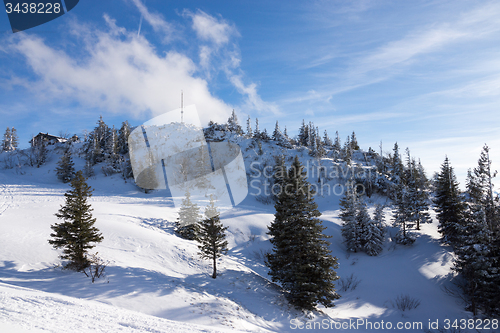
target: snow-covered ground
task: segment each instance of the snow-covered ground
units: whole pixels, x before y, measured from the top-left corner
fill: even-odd
[[[84,274],[61,270],[57,251],[48,244],[50,226],[58,221],[54,215],[64,201],[63,194],[70,186],[57,181],[54,169],[59,155],[52,154],[47,164],[39,168],[24,167],[20,173],[14,169],[0,170],[0,332],[170,332],[205,332],[228,331],[265,332],[290,332],[311,327],[310,331],[338,330],[340,324],[352,330],[354,321],[359,332],[382,332],[381,321],[392,324],[394,330],[400,322],[414,327],[404,332],[421,332],[437,320],[442,328],[447,320],[469,318],[459,300],[442,291],[442,286],[449,284],[447,277],[452,263],[450,249],[439,244],[436,222],[423,226],[416,243],[411,247],[395,246],[390,241],[390,227],[384,251],[379,257],[370,257],[362,253],[347,253],[340,237],[339,198],[335,196],[316,197],[327,234],[331,236],[331,251],[339,260],[338,276],[345,278],[352,274],[360,283],[354,290],[338,291],[343,296],[335,302],[335,307],[304,315],[288,305],[279,287],[269,281],[263,255],[271,248],[266,231],[273,218],[274,207],[259,202],[250,195],[234,209],[223,212],[221,219],[228,227],[229,253],[219,261],[219,277],[210,279],[211,267],[208,261],[202,261],[197,254],[197,243],[178,238],[172,230],[178,212],[162,190],[144,194],[130,181],[126,182],[118,175],[104,177],[100,172],[88,182],[95,190],[91,201],[97,225],[105,239],[93,249],[109,263],[106,269],[107,276],[93,284]],[[398,310],[395,300],[399,295],[407,295],[421,302],[418,308],[408,311]],[[372,196],[371,203],[384,202],[384,198]],[[77,169],[83,167],[83,160],[75,158]]]

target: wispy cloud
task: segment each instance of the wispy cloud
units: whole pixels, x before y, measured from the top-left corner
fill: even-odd
[[[240,107],[247,112],[270,112],[274,114],[279,114],[279,109],[276,104],[264,101],[260,96],[257,90],[257,84],[252,82],[245,83],[245,76],[240,67],[241,61],[241,57],[239,49],[233,39],[240,36],[239,32],[234,25],[229,23],[221,17],[217,18],[200,10],[193,12],[186,10],[182,13],[185,17],[189,17],[192,21],[192,28],[202,43],[199,47],[200,66],[205,70],[205,74],[208,79],[212,78],[210,73],[222,70],[236,90],[245,97],[245,101]]]
[[[142,19],[143,19],[152,26],[153,30],[158,33],[162,33],[165,41],[169,41],[173,38],[173,34],[175,30],[172,24],[168,22],[159,14],[155,13],[151,13],[141,0],[131,0],[132,2],[137,8],[141,14],[141,20],[140,25],[142,25]],[[139,31],[140,33],[140,26]]]
[[[230,24],[222,18],[218,19],[200,10],[195,13],[186,10],[184,13],[192,19],[192,28],[200,39],[207,42],[211,42],[217,46],[227,44],[232,36],[240,36],[235,26]]]

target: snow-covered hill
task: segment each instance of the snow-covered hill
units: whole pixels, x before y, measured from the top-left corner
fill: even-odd
[[[271,249],[266,228],[273,218],[274,207],[250,194],[236,209],[222,211],[221,220],[228,227],[229,253],[220,260],[220,275],[215,280],[210,278],[210,264],[198,258],[196,242],[180,239],[172,230],[178,213],[163,191],[142,192],[130,180],[126,182],[118,175],[106,177],[98,170],[88,183],[96,190],[90,201],[97,219],[96,225],[105,238],[94,250],[110,264],[106,267],[107,276],[93,284],[85,275],[59,269],[59,253],[47,243],[51,230],[49,225],[59,222],[54,215],[64,201],[63,194],[70,186],[57,181],[54,169],[61,152],[51,150],[47,163],[39,168],[26,167],[0,170],[0,332],[22,332],[19,329],[54,332],[163,332],[206,331],[287,332],[299,330],[299,322],[315,328],[307,331],[319,331],[352,321],[346,330],[353,329],[352,322],[370,321],[373,327],[357,326],[361,332],[380,332],[376,325],[390,322],[395,328],[398,322],[414,324],[406,332],[422,332],[432,322],[439,321],[441,328],[449,320],[469,318],[456,299],[443,291],[452,262],[450,249],[439,244],[436,222],[423,226],[416,243],[411,247],[395,246],[390,240],[390,230],[383,253],[377,257],[370,257],[363,253],[347,253],[340,237],[339,196],[332,195],[316,196],[328,236],[332,236],[331,252],[339,259],[338,273],[344,280],[352,274],[360,283],[354,290],[340,291],[341,296],[335,307],[304,315],[288,305],[279,287],[269,281],[263,255]],[[249,171],[252,160],[270,166],[274,155],[282,151],[288,156],[299,154],[303,163],[319,163],[303,150],[285,150],[271,143],[264,143],[262,156],[258,154],[250,139],[240,142]],[[408,311],[398,309],[396,299],[403,294],[421,302],[418,308]],[[374,195],[369,200],[369,204],[386,202],[385,197]],[[364,169],[369,167],[364,154],[357,160]],[[76,169],[83,168],[83,160],[75,157]],[[322,159],[322,165],[336,163],[329,159]],[[7,153],[1,153],[1,162]]]

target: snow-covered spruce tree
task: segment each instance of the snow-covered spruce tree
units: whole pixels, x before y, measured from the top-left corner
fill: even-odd
[[[258,118],[256,118],[255,123],[255,128],[253,136],[255,138],[260,138],[261,131],[260,133],[260,131]]]
[[[279,282],[286,292],[286,296],[290,303],[300,309],[309,310],[315,309],[318,303],[328,307],[334,306],[333,301],[341,297],[336,293],[334,283],[338,278],[334,269],[338,268],[337,259],[332,256],[328,247],[329,243],[323,233],[324,227],[318,218],[321,214],[317,209],[317,205],[314,201],[314,193],[306,179],[306,175],[303,167],[296,156],[287,177],[283,179],[284,189],[279,195],[275,205],[276,212],[275,217],[269,228],[273,250],[266,257],[266,264],[270,269],[269,274],[274,282]]]
[[[3,140],[2,141],[2,151],[10,151],[11,149],[11,131],[9,127],[7,127],[6,131],[5,131]]]
[[[442,236],[441,241],[455,248],[460,245],[459,239],[463,228],[465,207],[454,171],[447,156],[441,166],[441,169],[438,175],[436,184],[435,197],[433,201],[436,207],[437,217],[439,224],[438,229]]]
[[[395,238],[396,243],[404,245],[408,245],[413,244],[416,238],[409,230],[412,226],[411,222],[413,218],[413,212],[410,201],[408,197],[407,189],[404,184],[399,184],[395,192],[396,193],[394,214],[393,215],[393,226],[397,227],[399,228]]]
[[[65,193],[65,203],[55,215],[64,222],[53,224],[50,228],[54,231],[50,236],[49,243],[55,248],[63,248],[63,253],[60,257],[69,261],[65,267],[76,271],[82,271],[91,264],[86,253],[96,245],[90,243],[100,243],[103,239],[102,235],[94,225],[96,219],[92,217],[92,210],[91,206],[87,201],[91,196],[93,191],[87,183],[81,171],[78,171],[71,183],[72,189]]]
[[[307,146],[308,139],[309,135],[309,129],[307,125],[306,127],[305,120],[303,119],[301,127],[299,129],[299,133],[297,139],[299,145],[303,146]]]
[[[248,138],[252,138],[253,137],[253,133],[251,124],[251,120],[250,116],[248,116],[247,121],[246,137]]]
[[[348,251],[355,252],[362,249],[362,245],[360,235],[360,231],[357,219],[358,205],[358,197],[353,186],[353,177],[347,182],[345,188],[344,195],[340,201],[340,205],[341,211],[339,216],[343,222],[341,228],[341,232]]]
[[[360,149],[356,136],[355,132],[353,131],[351,135],[350,142],[351,147],[353,151],[358,150]]]
[[[199,225],[198,242],[201,244],[198,246],[200,251],[199,253],[202,259],[212,260],[213,268],[212,278],[216,279],[217,271],[216,260],[227,252],[227,244],[225,232],[228,227],[224,227],[220,220],[219,213],[215,204],[215,200],[213,196],[210,197],[210,203],[205,210],[205,219],[202,220]]]
[[[416,164],[415,160],[411,158],[409,149],[407,147],[407,173],[405,177],[407,194],[406,199],[408,202],[408,207],[410,210],[409,222],[415,223],[415,229],[420,231],[420,223],[430,223],[431,221],[429,210],[429,198],[428,193],[424,187],[424,182],[421,181],[421,176]]]
[[[70,182],[73,178],[75,174],[74,164],[72,158],[71,147],[67,146],[65,150],[58,163],[58,165],[56,169],[57,176],[59,180],[60,180],[64,183],[66,183]]]
[[[365,202],[359,202],[358,206],[358,210],[356,216],[356,220],[359,230],[359,236],[361,245],[364,252],[371,256],[375,256],[381,253],[383,249],[384,237],[384,229],[382,225],[371,219],[368,213]]]
[[[278,121],[276,121],[275,128],[272,135],[272,139],[275,141],[279,141],[281,135],[282,135],[280,130]]]
[[[492,198],[492,181],[493,175],[490,168],[489,150],[486,145],[481,153],[478,165],[473,172],[468,172],[467,185],[468,208],[466,212],[466,223],[463,229],[461,241],[462,246],[456,250],[458,258],[455,268],[467,279],[468,294],[471,299],[471,307],[475,312],[478,307],[488,314],[500,315],[500,250],[497,215],[490,211],[498,211],[498,202]]]
[[[273,140],[276,141],[279,146],[287,148],[291,148],[292,146],[287,136],[284,135],[281,131],[279,127],[278,121],[276,121],[276,123],[274,131],[272,137]]]
[[[491,170],[491,165],[492,161],[490,159],[489,148],[486,144],[482,150],[478,162],[478,166],[474,170],[476,182],[482,194],[479,200],[480,203],[484,208],[487,224],[491,232],[499,232],[500,223],[499,206],[498,197],[495,201],[492,179],[496,177],[497,172]]]
[[[126,154],[129,152],[128,143],[128,139],[131,132],[131,128],[129,123],[127,122],[129,121],[124,121],[118,131],[118,152],[121,154]]]
[[[231,115],[228,119],[227,124],[227,126],[229,131],[236,134],[241,135],[243,134],[243,131],[240,125],[239,124],[238,119],[235,113],[234,108]]]
[[[332,147],[333,143],[333,142],[329,136],[327,132],[327,130],[324,131],[323,141],[323,145],[329,148]]]
[[[178,220],[176,222],[176,233],[181,237],[185,239],[192,240],[196,240],[199,233],[199,222],[201,219],[200,210],[197,204],[192,202],[190,198],[190,192],[186,190],[185,196],[180,207]]]
[[[10,142],[11,150],[16,150],[18,146],[18,138],[17,131],[13,126],[11,130],[11,135]]]
[[[459,245],[455,247],[456,258],[453,269],[462,275],[466,283],[463,288],[469,302],[466,308],[476,316],[478,310],[484,308],[484,304],[489,302],[484,292],[488,290],[489,272],[491,269],[491,261],[487,259],[491,258],[491,248],[488,244],[491,234],[488,229],[485,217],[485,213],[481,206],[477,206],[472,203],[468,203],[469,207],[465,216],[465,221],[459,241]]]
[[[340,137],[338,131],[336,131],[336,133],[332,149],[334,159],[339,159],[341,155],[342,147]]]
[[[120,170],[122,158],[118,151],[120,151],[118,139],[118,134],[114,126],[112,127],[111,133],[107,140],[105,147],[104,153],[106,165],[102,167],[103,172],[106,176],[112,174],[122,172]]]

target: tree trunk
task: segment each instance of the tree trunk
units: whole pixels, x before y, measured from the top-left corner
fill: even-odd
[[[213,271],[212,278],[215,279],[217,275],[216,264],[216,255],[214,255],[213,258]]]

